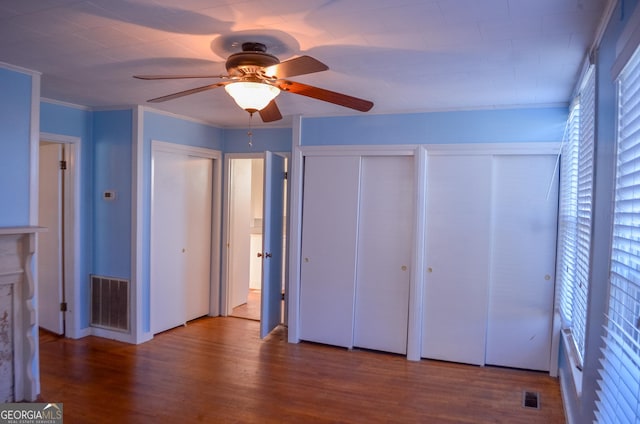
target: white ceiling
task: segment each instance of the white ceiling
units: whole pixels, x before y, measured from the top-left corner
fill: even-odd
[[[331,70],[290,79],[371,100],[376,104],[369,113],[391,113],[567,104],[586,54],[593,41],[608,0],[179,0],[1,0],[0,5],[0,61],[42,72],[42,97],[98,108],[142,104],[148,99],[216,82],[212,80],[139,81],[131,77],[135,74],[225,74],[224,62],[229,53],[241,50],[233,44],[244,41],[263,41],[282,61],[305,53],[327,64]],[[221,88],[158,104],[153,107],[225,127],[247,127],[249,115],[238,107]],[[291,115],[318,116],[352,115],[360,112],[290,93],[282,93],[276,100],[285,119],[276,125],[289,125]]]

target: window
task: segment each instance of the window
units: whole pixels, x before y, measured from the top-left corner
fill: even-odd
[[[574,102],[569,119],[566,139],[562,150],[560,200],[559,249],[560,255],[557,272],[560,290],[559,295],[559,307],[566,328],[570,329],[579,363],[582,364],[584,354],[587,307],[587,297],[589,285],[589,273],[592,215],[594,136],[595,94],[595,73],[590,69],[583,79],[579,97]]]
[[[602,364],[597,417],[601,423],[638,423],[637,418],[640,414],[640,318],[640,51],[636,51],[618,77],[618,126],[615,192],[610,272],[609,304]]]
[[[562,316],[565,327],[571,328],[573,321],[572,307],[573,303],[573,288],[575,280],[577,220],[577,192],[578,160],[579,122],[580,109],[579,98],[577,98],[572,105],[561,153],[560,180],[559,229],[559,247],[560,257],[558,263],[557,276],[560,288],[558,306]]]

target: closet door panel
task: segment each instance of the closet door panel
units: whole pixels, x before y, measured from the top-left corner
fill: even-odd
[[[555,168],[556,157],[549,155],[523,156],[499,156],[494,159],[493,210],[492,277],[488,323],[486,363],[496,365],[549,371],[553,311],[555,255],[558,195]]]
[[[330,157],[310,156],[305,158],[302,231],[300,301],[300,339],[347,347],[353,346],[353,329],[358,203],[360,164],[360,157]]]
[[[153,153],[153,212],[151,224],[151,265],[150,274],[151,330],[155,334],[177,326],[182,325],[186,322],[184,279],[185,257],[184,249],[186,245],[185,228],[186,214],[182,206],[185,202],[183,156],[159,151]]]
[[[201,158],[189,156],[184,159],[185,184],[183,190],[185,201],[184,205],[186,222],[185,227],[186,238],[184,280],[186,303],[186,319],[191,320],[209,314],[210,303],[211,261],[211,234],[212,204],[212,160],[207,158]]]
[[[426,265],[423,306],[422,347],[422,357],[480,365],[484,364],[489,276],[491,157],[470,155],[442,156],[434,155],[428,157],[427,172]]]
[[[156,150],[153,154],[153,179],[150,274],[151,280],[150,292],[151,330],[155,334],[183,324],[187,321],[208,314],[210,305],[211,232],[212,184],[212,160]]]
[[[354,346],[402,354],[406,354],[409,290],[413,234],[414,186],[413,157],[380,157],[362,157],[360,199],[360,211],[358,229],[358,244]]]

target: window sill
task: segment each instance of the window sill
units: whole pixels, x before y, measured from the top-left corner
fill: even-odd
[[[564,350],[569,367],[577,397],[581,397],[583,373],[579,362],[577,353],[575,349],[570,330],[565,329],[561,331],[564,346]]]

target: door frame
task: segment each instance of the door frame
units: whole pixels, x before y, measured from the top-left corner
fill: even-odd
[[[241,153],[224,153],[224,175],[223,212],[222,223],[223,245],[222,256],[220,298],[220,316],[228,316],[232,313],[229,306],[230,298],[229,263],[228,241],[230,236],[231,190],[231,168],[230,164],[232,159],[264,159],[266,152],[260,151],[261,152]],[[290,169],[291,154],[288,152],[272,152],[273,153],[285,157],[287,162],[287,168]],[[285,284],[285,296],[287,296],[289,283],[287,274],[288,266],[285,266],[284,272]],[[290,189],[285,192],[288,207],[287,214],[290,209],[289,205],[289,195]],[[287,253],[289,243],[288,228],[283,229],[287,235]],[[288,308],[285,303],[285,312]]]
[[[82,169],[81,156],[82,143],[79,137],[40,132],[39,142],[48,142],[64,145],[64,158],[67,162],[67,168],[63,175],[65,189],[62,200],[64,207],[63,225],[64,229],[63,263],[65,279],[64,284],[64,298],[67,304],[67,310],[64,317],[65,323],[65,337],[77,339],[88,335],[87,330],[81,331],[80,280],[80,264],[77,259],[81,257],[80,229],[81,225],[80,203],[81,183],[78,170]],[[37,268],[34,273],[37,282]],[[39,168],[39,150],[38,152],[38,170]]]
[[[151,152],[150,223],[154,218],[153,196],[154,178],[154,153],[160,151],[167,153],[192,156],[212,160],[212,195],[211,224],[211,253],[210,261],[211,265],[210,276],[210,297],[209,316],[220,316],[220,240],[221,207],[217,206],[220,202],[222,185],[221,181],[222,175],[221,165],[222,151],[205,148],[179,144],[156,140],[151,140]],[[149,258],[151,258],[151,252],[153,235],[150,230],[149,237],[150,242],[149,251]]]

